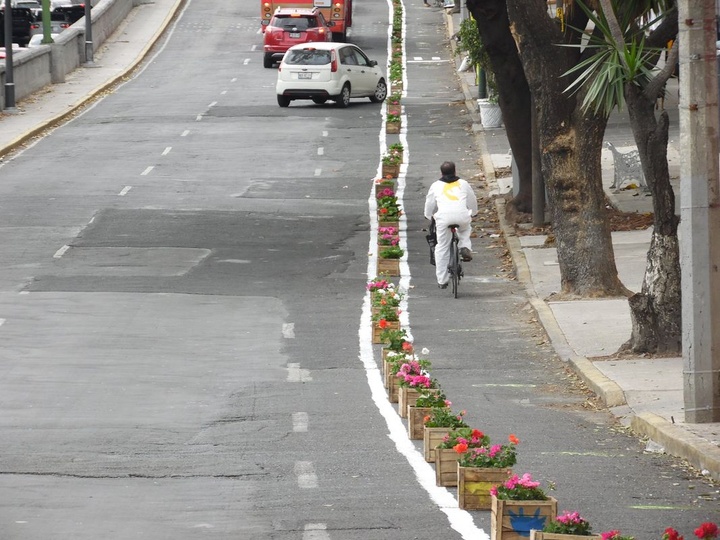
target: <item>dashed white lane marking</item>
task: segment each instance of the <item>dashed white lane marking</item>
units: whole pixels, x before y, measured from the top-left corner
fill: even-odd
[[[227,90],[223,90],[221,93],[221,95],[225,95],[227,94]]]
[[[313,523],[305,525],[303,533],[302,540],[330,540],[330,537],[327,531],[327,524],[323,523]]]
[[[248,58],[244,60],[243,65],[248,65],[250,63],[250,59]]]
[[[236,82],[237,80],[237,78],[233,78],[232,77],[231,82]]]
[[[52,256],[55,258],[60,258],[67,252],[70,247],[69,245],[65,245],[56,251],[56,253]]]
[[[308,428],[309,420],[308,413],[304,412],[297,412],[292,414],[293,432],[307,432]]]
[[[312,380],[309,370],[301,369],[299,363],[288,363],[287,366],[288,371],[287,380],[289,382],[307,382]]]
[[[315,172],[314,175],[317,177],[321,175],[322,171],[321,167],[314,170],[316,171]]]
[[[154,166],[149,166],[140,174],[143,176],[145,176],[149,174],[154,168]]]
[[[215,101],[211,102],[208,106],[208,108],[211,108],[215,106],[216,104],[217,106],[217,101]]]
[[[428,60],[422,59],[422,57],[416,57],[415,59],[407,61],[407,64],[424,63],[446,63],[450,61],[439,57],[432,57],[432,58]]]
[[[20,291],[19,294],[21,295],[25,295],[29,294],[29,291]]]
[[[282,326],[282,334],[284,338],[289,339],[295,338],[294,327],[294,323],[284,323]]]
[[[253,52],[257,50],[257,44],[255,44],[251,47],[251,51]]]
[[[297,477],[298,487],[305,489],[318,488],[318,479],[312,462],[304,461],[295,462],[294,470]]]
[[[119,193],[118,195],[121,196],[125,196],[132,188],[132,186],[125,186]]]
[[[327,137],[328,135],[328,131],[323,131],[322,134],[323,137]]]
[[[202,120],[203,116],[204,115],[201,114],[197,115],[196,120],[197,122],[198,120],[198,122]]]
[[[162,153],[162,156],[167,156],[165,155],[169,154],[172,149],[172,147],[166,147]]]
[[[190,130],[184,130],[181,135],[181,137],[186,137],[190,132]]]
[[[0,326],[2,326],[6,321],[6,319],[2,318],[0,318]]]
[[[322,156],[323,154],[324,156],[324,149],[323,147],[319,147],[317,151],[318,155]]]

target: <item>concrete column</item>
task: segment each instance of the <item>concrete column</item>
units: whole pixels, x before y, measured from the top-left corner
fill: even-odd
[[[680,96],[681,214],[680,237],[682,280],[682,306],[685,421],[693,423],[720,422],[720,186],[718,160],[718,87],[715,45],[716,37],[715,5],[705,0],[679,0]]]

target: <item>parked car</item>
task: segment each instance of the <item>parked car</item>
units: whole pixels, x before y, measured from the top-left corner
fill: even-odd
[[[17,8],[12,8],[12,37],[13,41],[22,47],[25,47],[29,41],[31,36],[31,24],[35,21],[35,17],[30,9],[21,7]],[[0,44],[4,44],[5,37],[4,28],[4,7],[0,13]]]
[[[322,13],[318,8],[302,9],[278,8],[267,26],[263,26],[264,38],[264,68],[271,68],[275,62],[280,57],[293,45],[311,42],[328,42],[332,40],[332,33]]]
[[[351,44],[330,42],[328,43],[310,43],[293,46],[288,50],[280,63],[276,87],[277,101],[280,107],[287,107],[292,100],[309,99],[318,105],[330,100],[336,102],[339,107],[348,107],[351,98],[368,97],[372,103],[382,103],[387,95],[387,85],[384,73],[375,60],[371,60],[360,48]]]

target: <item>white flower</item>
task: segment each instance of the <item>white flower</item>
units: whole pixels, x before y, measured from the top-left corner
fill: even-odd
[[[429,349],[425,347],[425,348],[422,349],[421,352],[423,355],[428,355],[430,353]]]

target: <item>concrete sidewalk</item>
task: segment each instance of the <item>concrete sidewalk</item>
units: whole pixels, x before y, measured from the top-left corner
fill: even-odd
[[[528,296],[558,355],[573,366],[576,372],[609,408],[621,422],[652,441],[647,448],[681,457],[708,476],[720,481],[720,423],[690,424],[684,422],[683,358],[639,359],[609,359],[631,335],[630,309],[626,298],[573,301],[548,301],[549,294],[560,290],[560,275],[555,248],[543,247],[545,236],[517,236],[504,220],[504,199],[496,199],[504,234],[508,243],[519,280],[526,288]],[[458,73],[474,123],[474,131],[488,185],[494,186],[498,194],[512,190],[512,177],[496,178],[495,171],[511,166],[510,146],[503,128],[482,129],[476,105],[477,91],[474,72]],[[637,292],[641,288],[651,233],[649,229],[642,231],[618,232],[612,234],[616,262],[620,278],[629,289]],[[621,211],[647,213],[652,211],[652,198],[639,189],[612,190],[614,171],[612,155],[609,149],[603,149],[602,165],[605,190],[613,205]],[[677,88],[670,82],[665,105],[671,122],[668,158],[679,210],[679,132]],[[623,153],[636,148],[626,114],[616,112],[611,116],[604,138]],[[447,12],[448,36],[452,35],[461,22],[461,14]]]

